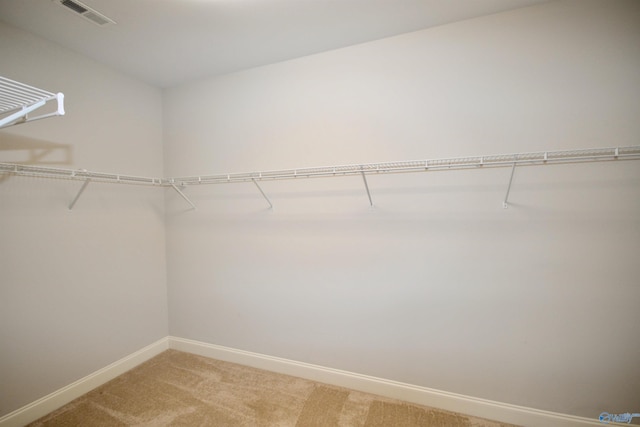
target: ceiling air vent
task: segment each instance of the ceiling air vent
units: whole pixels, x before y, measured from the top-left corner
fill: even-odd
[[[115,21],[109,18],[92,8],[79,1],[75,0],[53,0],[57,3],[63,6],[69,10],[89,21],[100,26],[103,26],[111,24],[115,24]]]

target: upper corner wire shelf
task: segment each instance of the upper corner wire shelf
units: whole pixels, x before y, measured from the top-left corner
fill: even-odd
[[[64,95],[61,93],[54,93],[34,87],[0,76],[0,129],[10,126],[54,116],[60,116],[65,114],[64,107]],[[52,112],[33,117],[28,115],[32,112],[44,106],[51,101],[56,101],[56,109]]]

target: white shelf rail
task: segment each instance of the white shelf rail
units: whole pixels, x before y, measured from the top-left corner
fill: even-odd
[[[60,116],[65,114],[64,107],[64,95],[61,93],[53,93],[40,89],[0,76],[0,129],[6,127],[54,116]],[[34,117],[29,114],[43,107],[48,103],[54,101],[56,102],[56,109],[52,112],[39,115]]]
[[[640,159],[640,146],[586,149],[519,153],[423,160],[401,161],[378,163],[358,164],[279,170],[211,175],[182,177],[172,178],[171,182],[182,186],[206,184],[217,184],[252,181],[273,209],[272,203],[259,185],[258,181],[361,175],[363,179],[366,192],[370,206],[374,205],[366,174],[403,173],[468,169],[510,167],[511,173],[505,197],[502,204],[503,208],[508,209],[508,199],[517,165],[541,165],[565,163],[576,163]]]
[[[277,170],[209,175],[192,176],[171,178],[173,182],[182,185],[217,184],[236,182],[259,181],[343,176],[354,175],[368,175],[390,173],[420,172],[483,168],[508,167],[515,165],[540,165],[564,163],[575,163],[620,160],[625,159],[640,159],[640,146],[585,149],[504,154],[466,157],[372,163]]]
[[[90,182],[94,182],[126,184],[153,186],[159,186],[163,187],[169,185],[166,180],[159,178],[146,177],[87,171],[88,170],[75,170],[45,167],[18,164],[0,163],[0,175],[10,175],[58,179],[77,180],[83,181],[83,184],[77,194],[68,206],[69,210],[72,210]],[[195,208],[195,206],[174,185],[173,187]]]
[[[0,163],[0,174],[8,174],[21,176],[66,179],[86,181],[88,178],[94,182],[126,184],[160,186],[168,185],[165,179],[159,178],[125,175],[109,173],[95,172],[84,170],[74,170],[46,167],[7,163]]]
[[[141,185],[172,188],[195,209],[195,205],[188,198],[178,187],[184,188],[191,185],[236,183],[243,182],[253,182],[269,205],[274,206],[257,181],[313,178],[320,177],[336,177],[356,175],[362,176],[370,205],[374,206],[366,175],[393,173],[411,173],[435,171],[493,168],[511,168],[511,173],[503,205],[504,209],[508,207],[508,199],[512,186],[516,166],[538,166],[542,165],[629,160],[640,160],[640,146],[635,146],[535,152],[449,158],[346,165],[264,171],[194,176],[171,178],[158,178],[54,168],[8,163],[0,163],[0,175],[12,175],[77,180],[85,181],[82,188],[69,207],[71,210],[90,181],[95,182]]]

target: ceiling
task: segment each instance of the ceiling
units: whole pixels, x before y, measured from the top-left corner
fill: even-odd
[[[116,25],[99,26],[84,19],[54,0],[0,0],[0,20],[45,38],[156,86],[169,87],[208,76],[224,74],[444,24],[541,3],[548,0],[79,0],[84,4],[114,20]]]

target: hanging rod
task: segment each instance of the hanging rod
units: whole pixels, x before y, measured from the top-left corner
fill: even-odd
[[[65,114],[64,107],[64,95],[61,93],[53,93],[40,89],[0,76],[0,128],[2,128],[27,122],[54,116],[60,116]],[[56,101],[56,111],[30,118],[29,114],[45,105],[51,101]]]
[[[172,181],[181,185],[218,184],[254,181],[295,179],[319,177],[328,177],[388,173],[418,172],[484,168],[511,167],[518,165],[538,165],[568,163],[579,163],[618,160],[635,160],[640,159],[640,146],[535,152],[449,158],[426,160],[419,160],[347,165],[318,167],[239,173],[193,176],[171,178]]]
[[[77,170],[63,169],[7,163],[0,163],[0,174],[11,174],[25,176],[68,179],[85,181],[88,177],[94,182],[102,182],[169,187],[175,186],[207,184],[220,184],[238,182],[251,182],[271,180],[297,179],[319,177],[333,177],[353,175],[434,171],[507,167],[512,168],[516,165],[538,165],[595,162],[619,160],[640,160],[640,146],[622,147],[506,154],[466,157],[361,164],[281,170],[169,178],[156,178]]]

